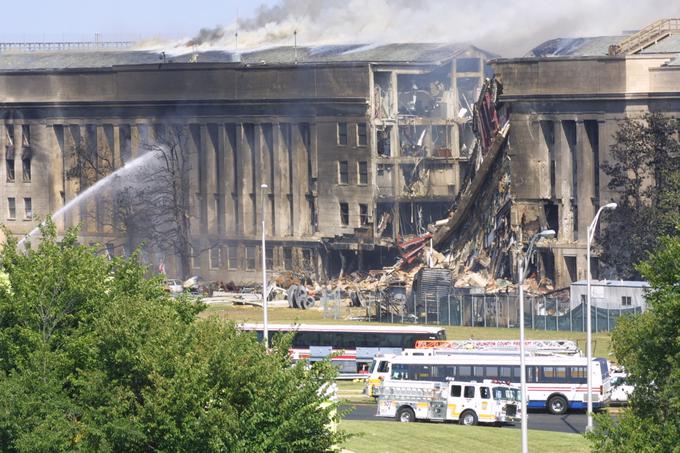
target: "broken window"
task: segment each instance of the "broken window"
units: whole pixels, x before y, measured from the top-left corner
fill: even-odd
[[[367,131],[367,127],[366,123],[358,123],[357,126],[357,142],[358,146],[366,146],[368,143]]]
[[[574,256],[564,256],[564,260],[565,266],[569,275],[570,282],[572,282],[576,281],[577,275],[577,270],[576,257]]]
[[[338,145],[347,145],[348,143],[347,136],[348,138],[347,132],[347,128],[348,126],[346,122],[341,122],[337,124]]]
[[[12,197],[8,198],[8,219],[11,220],[15,220],[16,218],[16,199]]]
[[[107,256],[109,259],[113,258],[115,255],[115,248],[114,243],[110,242],[108,242],[105,244]]]
[[[451,128],[446,126],[432,126],[432,135],[433,157],[452,157],[451,134]]]
[[[24,198],[24,218],[27,220],[31,220],[33,219],[32,200],[31,198]]]
[[[377,151],[379,156],[389,157],[392,155],[391,148],[391,136],[392,126],[387,126],[382,129],[377,131]]]
[[[255,270],[257,261],[256,254],[256,246],[245,246],[245,258],[246,270]]]
[[[266,261],[266,266],[268,270],[270,270],[274,269],[274,249],[270,247],[265,249]]]
[[[348,171],[348,161],[339,161],[338,164],[338,184],[342,184],[344,185],[348,184],[349,180]]]
[[[369,222],[368,215],[368,205],[366,204],[359,204],[360,220],[361,227],[362,226],[367,226]]]
[[[303,268],[308,271],[313,269],[312,250],[310,249],[305,249],[302,249],[303,267]]]
[[[426,151],[425,146],[425,141],[427,133],[427,128],[424,126],[408,125],[410,126],[400,126],[399,130],[401,149],[401,155],[406,156],[415,156],[419,157],[424,156]]]
[[[229,245],[227,248],[227,266],[229,270],[234,270],[238,269],[238,247],[235,245]]]
[[[210,264],[210,268],[213,269],[219,269],[221,264],[221,248],[218,246],[213,246],[210,250],[209,256]]]
[[[340,215],[341,225],[345,226],[349,225],[349,210],[348,203],[344,202],[340,202]]]
[[[28,125],[22,125],[22,157],[21,155],[22,163],[22,180],[25,182],[30,182],[31,178],[31,167],[32,149],[30,143],[30,129]]]
[[[14,130],[13,125],[6,125],[6,164],[7,182],[15,182],[15,167],[14,162],[15,158],[14,139]]]
[[[287,270],[293,270],[293,258],[292,249],[290,248],[285,248],[283,249],[283,253],[284,269]]]
[[[367,161],[361,161],[359,162],[358,163],[358,176],[359,176],[358,180],[358,184],[361,185],[367,185],[368,183],[368,176]]]

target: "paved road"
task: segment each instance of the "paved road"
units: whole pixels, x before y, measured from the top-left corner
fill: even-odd
[[[584,433],[587,421],[585,413],[581,412],[571,413],[561,416],[553,415],[543,412],[530,412],[528,428],[532,429],[571,433]],[[345,418],[349,420],[380,420],[388,422],[395,422],[391,419],[385,418],[375,416],[376,406],[372,404],[357,404],[342,408],[347,409],[353,408],[352,412],[348,414]],[[520,423],[513,424],[506,427],[520,429]]]

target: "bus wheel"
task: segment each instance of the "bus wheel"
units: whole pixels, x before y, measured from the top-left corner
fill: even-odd
[[[401,422],[414,422],[415,420],[415,415],[413,410],[409,407],[403,407],[398,410],[398,411],[396,415],[396,419]]]
[[[478,418],[475,412],[471,410],[468,410],[462,413],[459,419],[459,423],[462,425],[477,425],[478,421]]]
[[[548,401],[548,409],[551,414],[557,415],[561,415],[566,412],[568,407],[566,399],[559,395],[551,397]]]

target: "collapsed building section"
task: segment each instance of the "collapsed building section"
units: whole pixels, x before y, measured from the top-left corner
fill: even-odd
[[[318,280],[395,263],[399,240],[426,232],[429,224],[446,216],[459,190],[461,175],[466,174],[473,137],[470,123],[471,105],[488,70],[488,53],[469,45],[396,44],[380,46],[352,45],[302,48],[282,47],[237,54],[216,51],[170,57],[136,50],[13,52],[0,54],[1,109],[3,116],[0,152],[5,163],[0,170],[5,197],[0,202],[4,220],[17,237],[27,233],[44,217],[57,211],[93,184],[157,146],[166,145],[173,132],[187,161],[182,179],[188,183],[180,198],[187,201],[178,218],[189,218],[187,256],[180,259],[174,251],[144,239],[149,220],[140,214],[123,217],[106,208],[114,197],[106,190],[66,211],[56,219],[60,229],[82,223],[82,242],[98,244],[110,255],[124,254],[143,242],[145,260],[163,268],[171,276],[201,275],[206,280],[258,282],[261,265],[260,235],[264,215],[267,240],[266,266],[269,270],[301,272]],[[32,164],[22,184],[15,179],[20,155]],[[15,151],[14,143],[30,142],[31,156]]]

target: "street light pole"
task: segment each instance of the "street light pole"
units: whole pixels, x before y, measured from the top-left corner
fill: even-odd
[[[524,298],[523,286],[528,262],[533,254],[535,241],[540,238],[551,238],[555,236],[555,230],[545,230],[536,234],[531,238],[527,252],[518,259],[519,305],[520,345],[520,368],[521,390],[521,453],[528,453],[528,424],[527,401],[527,388],[526,375],[525,352]]]
[[[266,348],[269,348],[268,337],[268,312],[267,289],[267,279],[266,275],[267,271],[266,260],[266,252],[265,235],[266,231],[265,224],[265,215],[266,211],[264,202],[265,198],[265,192],[268,187],[268,184],[262,184],[261,187],[262,232],[262,286],[263,308],[263,338]]]
[[[593,427],[592,388],[592,340],[591,323],[592,323],[591,304],[591,245],[598,220],[603,210],[612,210],[617,207],[617,203],[610,203],[600,207],[587,230],[587,261],[586,265],[587,269],[587,320],[586,324],[587,334],[587,345],[586,343],[587,353],[587,431],[591,431]]]

